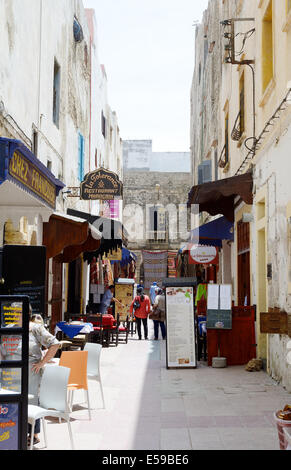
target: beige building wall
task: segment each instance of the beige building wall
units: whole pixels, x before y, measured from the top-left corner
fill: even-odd
[[[210,130],[215,131],[209,141],[217,139],[218,161],[218,178],[223,179],[252,170],[254,182],[253,190],[254,200],[252,207],[239,203],[235,210],[235,240],[231,247],[231,253],[222,251],[222,268],[226,265],[224,261],[231,259],[231,277],[233,285],[235,303],[237,299],[237,257],[236,234],[237,223],[248,213],[250,228],[250,267],[251,303],[257,306],[256,336],[257,340],[257,356],[265,359],[269,374],[291,391],[291,382],[290,365],[287,360],[289,335],[260,334],[260,313],[276,308],[291,315],[291,187],[290,183],[291,165],[290,156],[291,136],[291,1],[279,0],[222,0],[218,9],[214,10],[215,0],[210,0],[208,9],[196,36],[196,49],[203,51],[201,31],[205,31],[209,22],[209,14],[214,15],[219,22],[232,18],[254,18],[254,21],[236,22],[236,38],[240,39],[240,33],[256,29],[245,41],[242,54],[237,56],[238,60],[254,60],[254,64],[244,65],[225,63],[229,51],[224,49],[227,41],[223,34],[230,30],[223,25],[220,30],[221,52],[221,74],[214,78],[220,82],[215,85],[219,91],[215,105],[219,111],[217,125],[211,123]],[[196,57],[194,77],[192,86],[192,140],[201,147],[198,132],[193,126],[194,119],[198,117],[198,108],[202,106],[199,98],[194,102],[193,86],[197,86],[198,61]],[[244,130],[237,140],[232,140],[232,131],[241,105],[239,94],[244,87]],[[200,162],[196,146],[196,151],[192,152],[192,179],[197,185],[197,166]],[[228,132],[229,154],[228,162],[224,164],[224,147],[226,140],[226,122],[228,122]],[[258,140],[255,155],[251,151],[255,136]],[[210,217],[203,213],[202,221]],[[209,154],[205,150],[203,159]]]

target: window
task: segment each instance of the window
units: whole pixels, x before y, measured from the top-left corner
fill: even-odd
[[[102,134],[105,139],[106,137],[106,119],[103,113],[103,112],[102,110],[101,117],[101,124]]]
[[[149,240],[162,241],[166,241],[166,212],[164,207],[158,206],[150,206],[149,209],[149,221],[147,239]]]
[[[84,177],[84,160],[85,146],[85,142],[84,138],[80,132],[78,135],[78,177],[80,181],[83,181]]]
[[[38,132],[35,130],[33,130],[32,141],[32,151],[35,156],[37,156],[38,150]]]
[[[53,91],[53,121],[58,128],[59,126],[59,121],[60,101],[60,67],[56,60],[55,59],[54,66],[54,70]]]
[[[73,30],[74,38],[76,42],[82,42],[82,41],[84,37],[82,28],[79,22],[75,16],[73,24]]]
[[[198,167],[198,184],[202,184],[204,183],[211,182],[212,180],[212,164],[211,160],[204,160]]]
[[[263,18],[262,27],[262,88],[263,94],[267,88],[273,77],[273,29],[272,6],[272,0],[269,3]]]
[[[229,113],[227,112],[225,116],[225,163],[226,165],[229,161]]]
[[[47,167],[50,172],[52,169],[52,162],[49,160],[47,160]]]
[[[98,152],[96,148],[95,151],[95,168],[98,168]]]
[[[245,130],[245,84],[244,73],[242,73],[239,84],[239,91],[240,111],[240,135],[241,137]]]

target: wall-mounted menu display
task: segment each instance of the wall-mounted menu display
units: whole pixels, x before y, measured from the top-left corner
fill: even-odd
[[[197,365],[196,361],[194,317],[194,298],[193,287],[166,287],[166,307],[167,341],[167,368],[195,368]]]
[[[20,296],[0,295],[0,450],[23,450],[27,449],[27,415],[28,393],[28,357],[29,347],[28,343],[29,333],[29,296]]]
[[[225,284],[208,284],[207,305],[207,329],[232,329],[232,294],[231,285]]]

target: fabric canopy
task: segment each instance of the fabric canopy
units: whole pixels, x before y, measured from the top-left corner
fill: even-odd
[[[52,258],[58,256],[58,262],[70,262],[77,258],[81,253],[98,249],[100,246],[102,234],[94,227],[85,220],[55,212],[50,217],[49,221],[43,224],[43,245],[45,245],[47,249],[47,258]]]
[[[248,172],[244,174],[235,176],[224,179],[205,183],[192,187],[188,197],[188,206],[192,205],[199,205],[199,213],[204,211],[214,216],[220,214],[225,216],[230,222],[234,222],[234,212],[235,198],[238,197],[247,204],[251,205],[253,202],[253,179],[252,172]]]
[[[224,216],[222,216],[191,231],[191,238],[190,243],[196,243],[202,245],[208,245],[220,247],[222,246],[222,240],[228,240],[233,241],[234,239],[233,229],[234,227],[233,223],[228,221]]]

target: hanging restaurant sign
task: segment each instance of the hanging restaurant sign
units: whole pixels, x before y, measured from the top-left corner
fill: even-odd
[[[189,244],[188,246],[189,256],[189,264],[218,264],[218,251],[217,247],[204,245]]]
[[[115,198],[122,198],[123,188],[122,182],[119,180],[119,176],[112,172],[103,168],[100,168],[96,170],[85,175],[85,177],[80,186],[80,198],[84,200],[112,200]]]
[[[45,174],[41,172],[39,168],[23,155],[19,150],[15,150],[10,160],[9,167],[9,174],[23,185],[33,192],[47,203],[54,208],[56,200],[56,186],[49,181]]]

